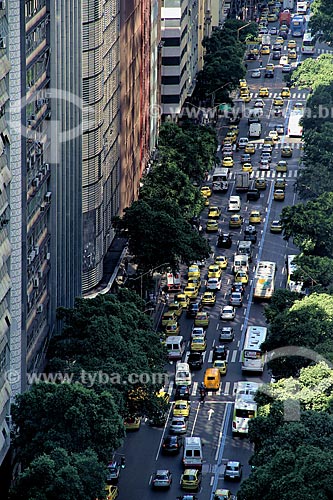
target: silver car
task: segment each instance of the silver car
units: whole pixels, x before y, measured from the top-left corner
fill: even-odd
[[[206,290],[209,291],[216,291],[221,289],[221,280],[218,278],[209,278],[206,283]]]
[[[234,320],[235,318],[236,312],[234,307],[229,305],[228,306],[224,306],[221,310],[220,317],[220,319],[225,320]]]
[[[231,327],[222,327],[222,329],[220,331],[219,340],[222,341],[233,341],[234,339],[234,329]]]
[[[224,480],[231,480],[240,481],[242,476],[242,466],[240,462],[236,461],[228,461],[224,472]]]
[[[152,484],[153,488],[170,488],[172,481],[172,476],[170,471],[168,470],[157,470],[152,479]]]
[[[187,419],[184,417],[173,417],[170,427],[170,432],[174,434],[182,434],[186,433],[187,429],[188,423]]]
[[[263,152],[262,154],[261,152],[261,160],[268,160],[266,161],[271,162],[272,158],[271,154],[267,152]]]
[[[242,306],[242,294],[238,292],[232,292],[229,299],[229,304],[233,306],[238,306],[238,307]]]

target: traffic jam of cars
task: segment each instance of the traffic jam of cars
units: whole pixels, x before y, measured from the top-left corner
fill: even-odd
[[[163,431],[156,457],[156,469],[151,472],[149,479],[151,490],[145,498],[153,498],[153,490],[168,490],[166,497],[181,500],[198,500],[202,499],[225,500],[236,499],[240,482],[252,472],[247,460],[251,457],[251,446],[247,440],[232,440],[240,436],[247,437],[248,421],[257,415],[252,392],[254,386],[263,382],[263,367],[260,374],[244,373],[241,368],[244,338],[248,322],[264,324],[262,304],[253,306],[256,270],[262,253],[271,257],[266,261],[275,261],[281,258],[282,234],[283,228],[279,218],[282,207],[295,197],[294,187],[302,144],[300,139],[291,139],[286,128],[284,116],[294,109],[303,110],[306,103],[299,98],[295,103],[291,90],[285,83],[283,75],[290,72],[297,63],[299,42],[289,38],[288,23],[282,22],[279,27],[279,15],[283,13],[282,2],[270,2],[262,7],[259,23],[259,32],[262,42],[256,47],[249,48],[246,54],[247,74],[239,83],[239,99],[246,107],[247,115],[236,122],[224,118],[218,151],[221,163],[199,189],[204,200],[204,209],[199,220],[212,249],[211,256],[205,261],[192,263],[188,268],[181,266],[177,272],[170,270],[168,276],[169,300],[161,319],[161,340],[165,346],[169,362],[168,370],[171,382],[164,390],[170,397],[170,409],[162,423]],[[224,442],[228,412],[230,439]],[[204,431],[211,421],[216,423],[213,431]],[[248,383],[249,389],[240,390],[242,383]],[[238,407],[244,416],[247,408],[246,416],[239,418]],[[255,312],[254,319],[250,315],[251,306]],[[232,369],[232,378],[227,378]],[[207,409],[209,402],[215,403]],[[262,295],[264,301],[269,295]]]

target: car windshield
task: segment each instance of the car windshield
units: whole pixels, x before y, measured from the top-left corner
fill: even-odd
[[[167,479],[167,477],[168,477],[166,473],[164,474],[156,474],[155,478],[161,480]]]
[[[196,478],[195,475],[191,474],[184,474],[183,478],[184,478],[185,481],[195,481]]]
[[[226,470],[229,471],[238,471],[238,466],[236,465],[227,465]]]

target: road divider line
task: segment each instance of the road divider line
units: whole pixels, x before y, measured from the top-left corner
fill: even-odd
[[[224,396],[225,395],[229,395],[230,389],[230,382],[225,382]]]
[[[197,406],[195,418],[193,424],[192,430],[191,432],[191,436],[192,438],[194,433],[195,427],[195,426],[198,416],[200,410],[201,404],[202,403],[198,402],[198,406]],[[204,406],[203,404],[202,406]]]
[[[235,350],[234,350],[232,354],[231,362],[234,363],[236,359],[237,353],[239,351]]]
[[[231,408],[233,403],[227,402],[226,405],[226,410],[224,413],[223,418],[220,429],[218,441],[217,450],[215,456],[215,461],[220,462],[222,458],[224,448],[227,436],[226,427],[229,421],[231,413]],[[213,492],[215,491],[219,477],[219,472],[217,467],[215,474],[214,473],[213,489],[210,496],[213,496]]]
[[[159,456],[162,444],[166,431],[172,408],[172,404],[171,403],[169,409],[168,413],[161,438],[158,449],[155,459],[155,461],[157,461]]]

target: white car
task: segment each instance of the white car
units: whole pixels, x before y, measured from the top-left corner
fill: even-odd
[[[261,73],[260,69],[254,69],[251,74],[251,77],[254,78],[259,78],[261,77]]]
[[[235,319],[236,311],[234,307],[229,305],[226,305],[228,306],[224,306],[221,310],[220,317],[220,319],[225,320],[233,320]]]
[[[216,291],[221,289],[221,279],[217,278],[209,278],[206,283],[206,290],[209,291]]]
[[[262,148],[261,152],[264,153],[266,152],[271,154],[272,152],[272,145],[268,144],[264,144]]]
[[[170,428],[170,432],[174,434],[182,434],[186,433],[188,424],[188,420],[184,417],[173,417],[171,421]]]
[[[263,108],[265,104],[263,100],[264,99],[257,99],[254,104],[254,107],[257,108]]]
[[[206,333],[203,327],[193,327],[191,334],[191,338],[193,339],[195,337],[205,337],[206,335]]]
[[[282,66],[288,64],[288,56],[284,55],[280,58],[279,64]]]
[[[305,105],[301,102],[295,102],[293,105],[293,110],[303,110],[304,106]]]
[[[238,142],[238,147],[241,148],[246,148],[244,147],[248,144],[249,140],[248,138],[242,137],[241,137]]]
[[[232,144],[226,144],[223,146],[222,153],[226,155],[227,154],[231,154],[233,150],[233,148]]]
[[[259,164],[259,170],[264,171],[270,170],[270,163],[266,160],[261,160],[261,162]]]
[[[282,73],[290,73],[291,69],[291,65],[289,64],[284,64],[282,67]]]
[[[264,153],[261,153],[261,161],[264,160],[268,160],[266,161],[271,162],[272,158],[270,153],[266,152],[262,152]]]

